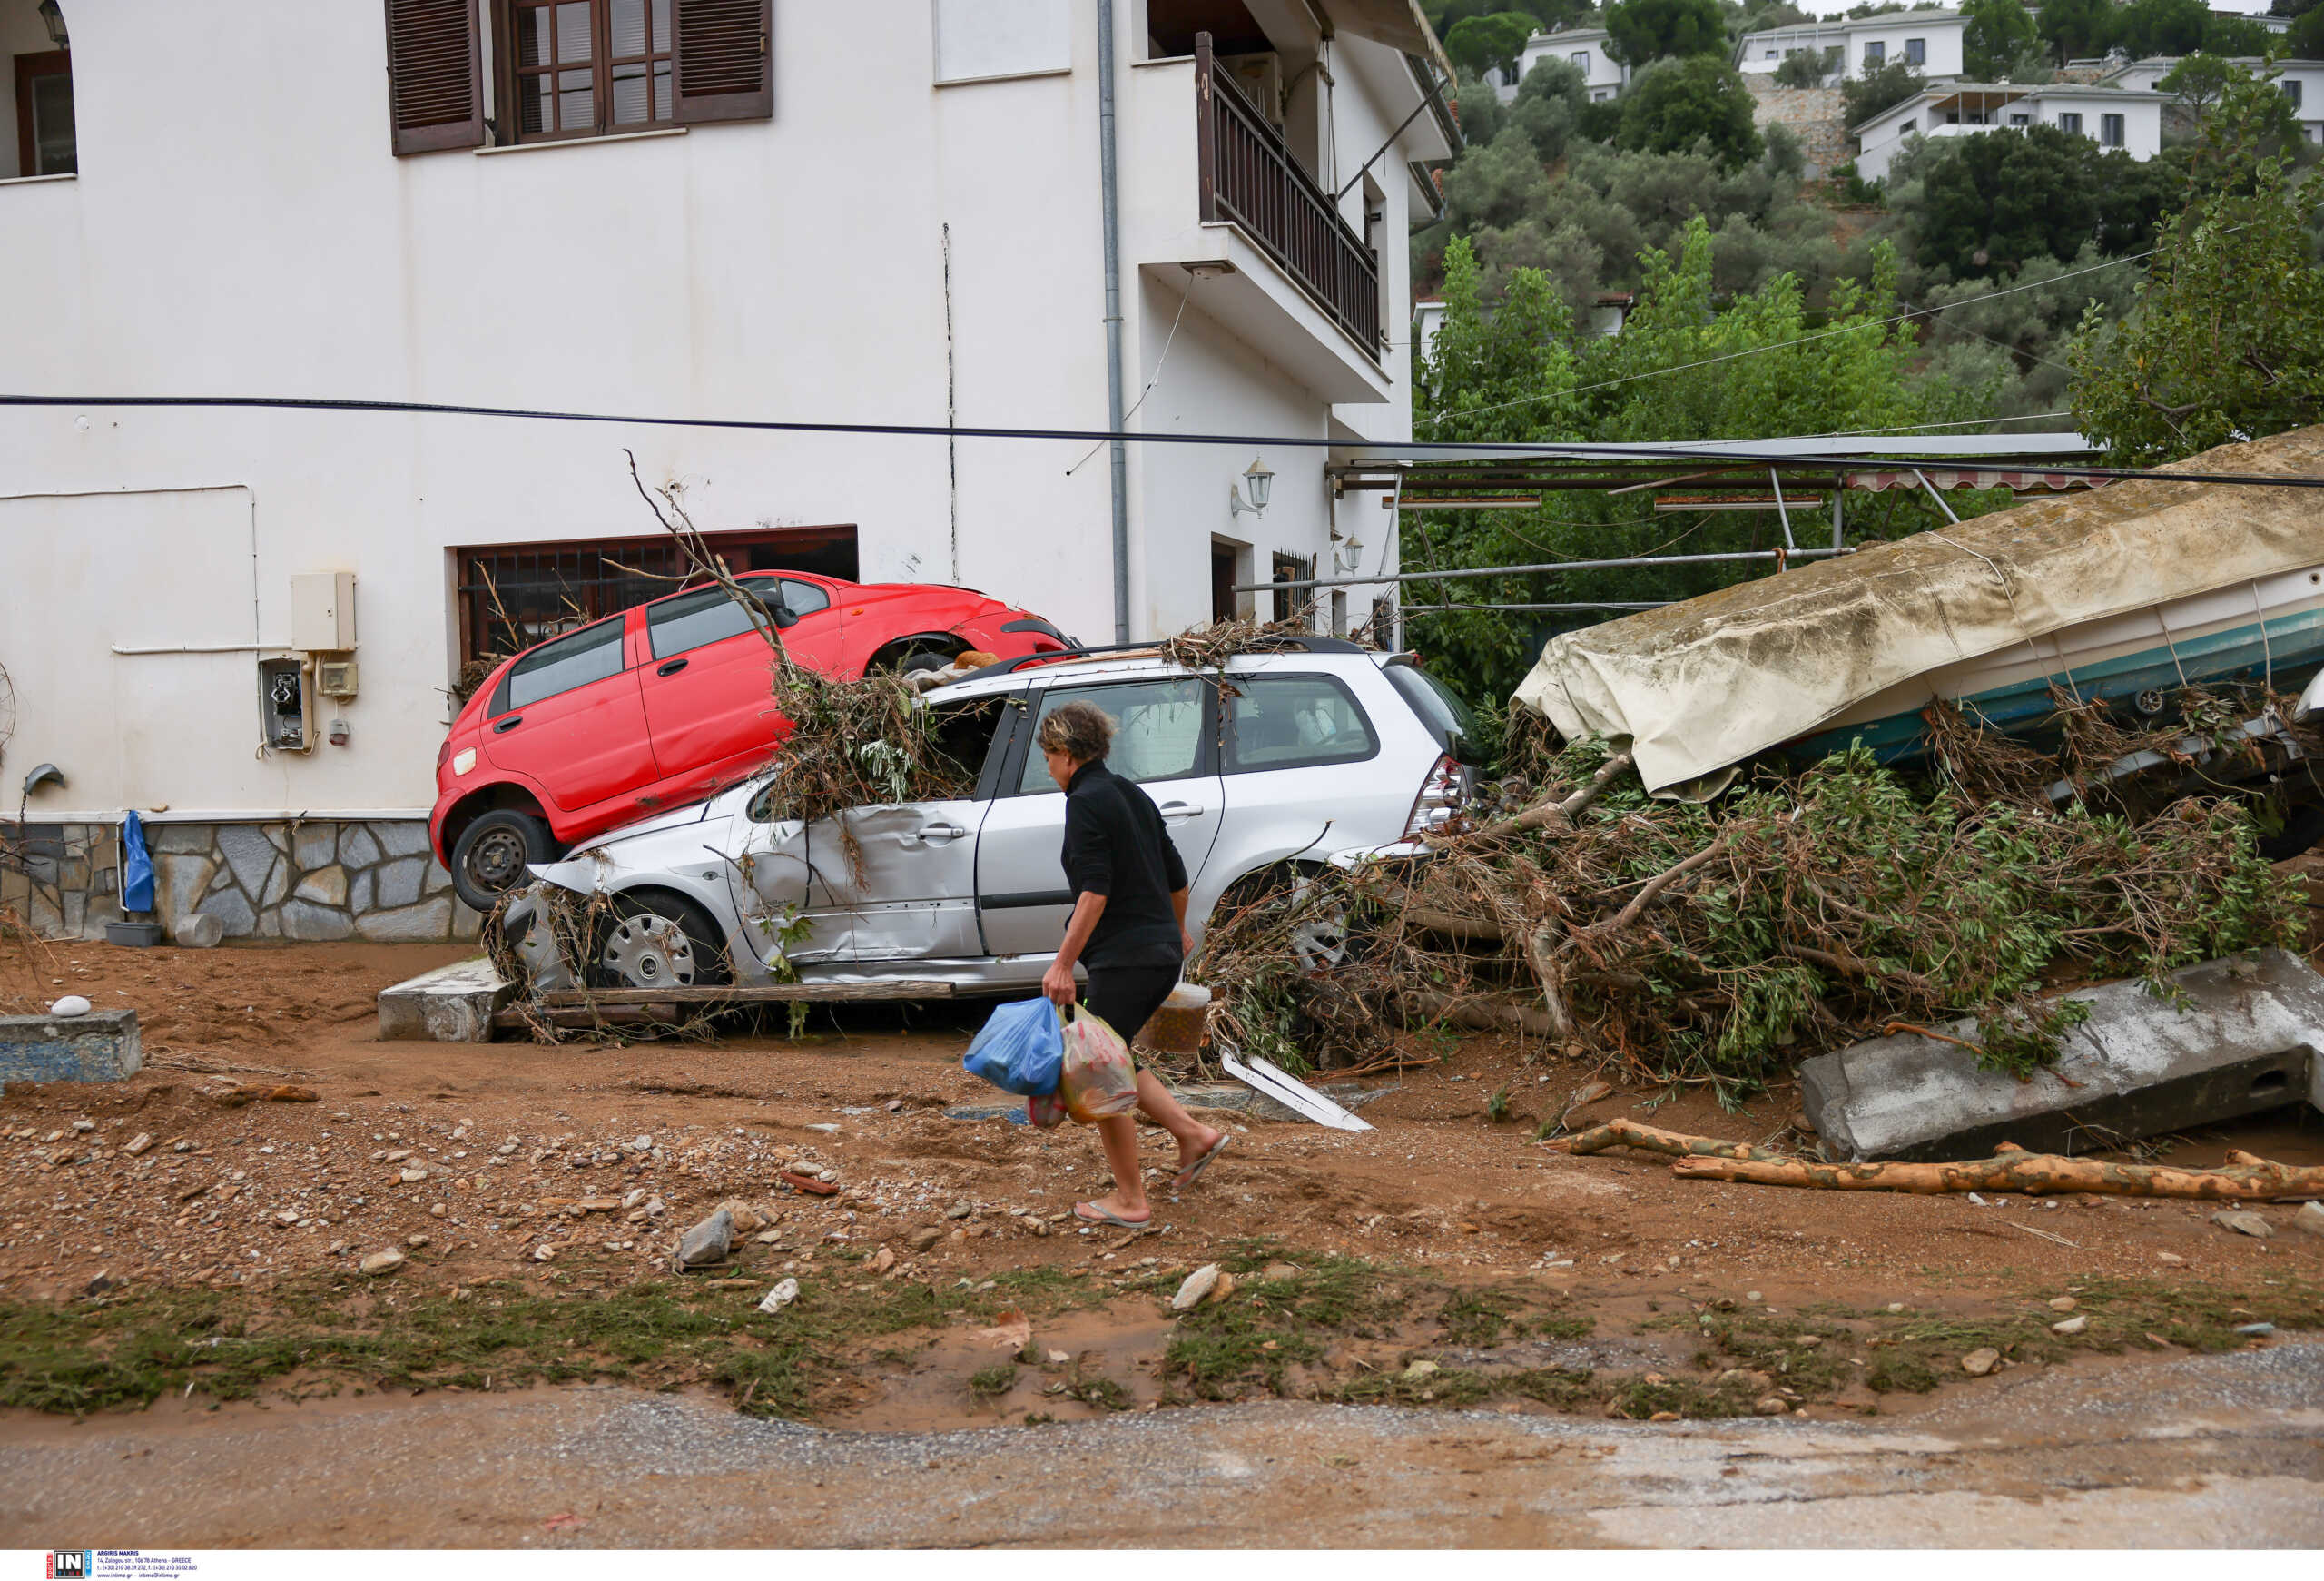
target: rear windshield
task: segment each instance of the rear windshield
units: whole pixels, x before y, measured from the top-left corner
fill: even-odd
[[[1395,663],[1386,666],[1384,673],[1436,740],[1446,743],[1447,748],[1457,760],[1472,766],[1483,763],[1485,751],[1475,716],[1465,703],[1445,685],[1423,670],[1408,663]]]

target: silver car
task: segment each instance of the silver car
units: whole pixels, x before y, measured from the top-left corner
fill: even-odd
[[[1443,819],[1468,796],[1474,723],[1462,701],[1404,655],[1380,655],[1333,638],[1307,637],[1229,661],[1223,673],[1174,667],[1147,652],[999,665],[925,694],[961,761],[982,764],[975,794],[960,799],[859,807],[842,815],[862,854],[851,862],[834,821],[772,820],[765,811],[771,776],[610,833],[533,872],[541,879],[510,905],[504,930],[537,985],[645,989],[782,981],[939,980],[967,993],[1009,993],[1036,986],[1061,941],[1072,902],[1059,861],[1066,805],[1032,740],[1040,718],[1067,701],[1089,700],[1117,721],[1109,768],[1143,786],[1164,817],[1190,877],[1189,927],[1197,939],[1216,906],[1315,871],[1342,854],[1392,845]],[[556,926],[552,890],[606,898],[586,927]],[[1328,958],[1337,942],[1321,935],[1302,945]]]

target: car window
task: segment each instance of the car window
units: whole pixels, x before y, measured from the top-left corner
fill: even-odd
[[[1236,773],[1360,761],[1374,756],[1379,746],[1367,717],[1343,684],[1328,676],[1237,676],[1230,684],[1228,699],[1226,773]]]
[[[1115,721],[1116,735],[1106,766],[1120,776],[1137,783],[1187,777],[1198,770],[1205,722],[1203,683],[1194,678],[1175,678],[1085,687],[1051,687],[1042,697],[1032,742],[1028,746],[1016,795],[1037,794],[1056,789],[1038,745],[1039,721],[1068,701],[1091,701]]]
[[[747,612],[722,588],[714,586],[661,601],[648,607],[647,617],[651,650],[655,658],[665,658],[753,630],[753,623]],[[773,578],[745,579],[743,585],[763,598],[776,591]]]
[[[815,584],[787,578],[781,582],[781,601],[793,614],[803,617],[822,611],[830,607],[831,600],[825,590]]]
[[[1433,740],[1445,745],[1460,762],[1480,766],[1486,755],[1475,716],[1462,698],[1435,677],[1412,665],[1395,662],[1384,667],[1384,673],[1421,720]]]
[[[1000,728],[1012,697],[1003,694],[952,705],[938,705],[932,711],[932,746],[950,759],[958,786],[958,800],[975,795],[981,799],[990,793],[980,787],[999,768],[990,760],[1007,753],[1007,736]],[[782,774],[778,768],[752,796],[746,807],[746,816],[754,823],[776,823],[773,805]]]
[[[508,712],[619,674],[624,670],[624,619],[617,618],[601,622],[534,649],[516,660],[504,685],[506,705],[497,712]]]

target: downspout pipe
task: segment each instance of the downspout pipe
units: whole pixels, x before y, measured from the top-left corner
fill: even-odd
[[[1129,557],[1126,444],[1121,437],[1124,420],[1124,387],[1116,139],[1115,76],[1116,34],[1113,0],[1098,0],[1098,53],[1104,298],[1108,372],[1108,432],[1115,437],[1110,440],[1111,528],[1115,641],[1130,642]]]

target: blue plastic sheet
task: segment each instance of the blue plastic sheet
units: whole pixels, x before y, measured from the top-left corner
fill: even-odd
[[[123,870],[122,877],[122,904],[125,913],[145,913],[153,910],[154,894],[154,875],[153,865],[143,833],[141,818],[135,811],[127,811],[124,816],[122,835],[123,853]]]
[[[1045,997],[1004,1004],[995,1009],[965,1053],[962,1065],[969,1072],[1005,1091],[1029,1097],[1051,1094],[1058,1089],[1063,1052],[1062,1028],[1057,1008]]]

